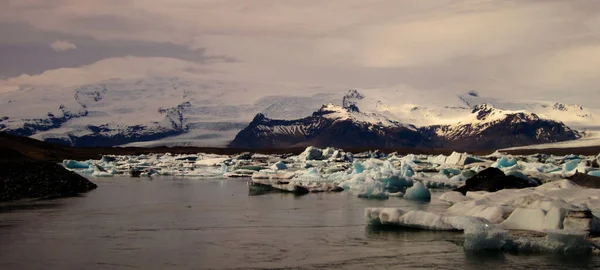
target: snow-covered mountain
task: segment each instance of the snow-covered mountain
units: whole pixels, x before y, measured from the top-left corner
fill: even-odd
[[[223,146],[233,139],[236,133],[245,127],[256,113],[262,113],[268,116],[286,119],[309,115],[322,104],[338,99],[334,94],[305,91],[303,96],[288,96],[264,89],[281,89],[285,92],[301,92],[293,86],[281,85],[268,85],[261,83],[226,81],[192,78],[184,78],[152,77],[140,80],[111,80],[98,84],[75,87],[32,87],[22,86],[20,90],[0,94],[0,130],[18,135],[78,146],[110,146],[127,144],[141,146],[168,145]]]
[[[435,141],[437,147],[461,149],[494,149],[535,144],[574,140],[580,137],[579,133],[573,130],[561,122],[542,118],[533,113],[522,111],[511,111],[498,109],[489,104],[486,103],[474,106],[468,117],[454,124],[425,126],[420,129],[430,140]]]
[[[233,140],[230,146],[245,148],[265,148],[288,147],[312,145],[321,146],[389,148],[404,147],[424,147],[447,148],[475,150],[476,149],[495,149],[516,146],[578,139],[579,134],[560,122],[541,118],[535,114],[523,111],[510,111],[498,109],[487,103],[475,106],[456,123],[417,127],[413,125],[406,125],[393,119],[393,114],[386,109],[381,101],[365,102],[365,96],[352,89],[342,100],[342,107],[330,104],[324,106],[309,117],[289,121],[269,119],[260,114],[243,130]],[[453,108],[457,112],[466,110],[462,108]],[[362,104],[370,110],[364,112]]]
[[[579,129],[582,128],[598,127],[600,124],[600,119],[596,119],[594,115],[600,115],[600,111],[596,109],[585,108],[577,104],[566,104],[557,102],[545,101],[509,101],[492,98],[481,97],[475,90],[462,95],[458,95],[458,98],[467,106],[471,108],[484,103],[490,104],[497,108],[507,110],[521,110],[531,112],[543,118],[550,119],[563,122],[571,127]]]
[[[459,95],[449,94],[443,97],[432,98],[422,93],[385,89],[352,90],[343,93],[338,89],[325,90],[316,87],[270,84],[247,81],[236,81],[194,77],[147,77],[143,79],[114,79],[91,85],[34,87],[22,85],[19,90],[0,93],[0,131],[77,146],[155,146],[160,145],[225,146],[260,113],[267,119],[294,120],[315,116],[314,111],[321,107],[316,113],[329,123],[361,123],[368,130],[384,129],[387,135],[395,129],[425,131],[421,135],[434,138],[437,144],[443,138],[470,138],[478,133],[474,131],[501,121],[503,115],[523,114],[524,119],[535,121],[550,119],[578,129],[594,127],[598,125],[594,117],[599,111],[572,105],[541,101],[508,102],[496,99],[482,97],[474,91]],[[474,112],[482,103],[494,109],[493,113],[484,120],[478,119]],[[548,137],[540,142],[551,142],[554,137]],[[467,125],[474,125],[470,132],[465,131]],[[280,93],[303,93],[285,95]],[[535,144],[539,140],[528,140]],[[433,145],[422,141],[423,145]]]
[[[270,119],[261,114],[256,115],[252,122],[236,136],[229,146],[240,148],[274,148],[316,146],[329,146],[345,148],[354,147],[369,147],[380,148],[403,147],[428,147],[426,140],[415,126],[405,125],[389,119],[382,115],[373,112],[367,113],[360,112],[356,106],[350,103],[343,103],[347,106],[341,106],[330,104],[325,105],[308,117],[294,120],[282,120]]]

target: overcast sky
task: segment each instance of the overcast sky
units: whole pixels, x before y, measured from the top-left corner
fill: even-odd
[[[386,88],[398,86],[429,93],[479,91],[482,95],[571,102],[592,106],[600,99],[600,5],[597,0],[434,0],[429,1],[405,0],[97,0],[0,0],[0,91],[12,91],[22,85],[73,85],[115,78],[128,78],[150,76],[200,76],[236,80],[269,81],[326,88]]]

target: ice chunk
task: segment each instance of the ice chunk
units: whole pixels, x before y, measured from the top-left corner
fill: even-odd
[[[404,177],[411,177],[415,175],[415,173],[414,171],[407,161],[403,160],[401,164],[401,176]]]
[[[511,167],[517,164],[517,160],[516,159],[511,157],[503,156],[490,166],[495,167],[500,169],[502,168],[506,168]]]
[[[524,237],[516,239],[512,242],[511,249],[523,252],[559,253],[582,254],[591,252],[591,244],[586,240],[587,236],[587,232],[562,230],[546,230],[547,236],[543,238],[526,238]]]
[[[581,160],[577,159],[574,159],[563,164],[562,167],[562,171],[563,175],[570,175],[575,174],[575,171],[579,165],[579,164]]]
[[[545,230],[556,230],[563,229],[563,221],[567,214],[567,210],[563,209],[556,207],[555,207],[546,213],[546,215],[543,228]]]
[[[292,172],[282,171],[264,170],[260,170],[262,171],[256,172],[252,175],[252,179],[270,179],[274,180],[279,179],[288,179],[286,180],[292,179],[295,175],[296,174]]]
[[[466,165],[473,163],[480,162],[481,160],[475,158],[470,156],[466,153],[461,153],[453,152],[451,155],[446,158],[445,163],[446,164],[463,166]]]
[[[488,224],[486,220],[476,217],[454,216],[448,216],[430,212],[420,211],[412,211],[406,212],[400,209],[392,208],[365,208],[365,216],[369,224],[374,225],[394,225],[402,227],[416,228],[434,230],[463,230],[467,228]]]
[[[442,194],[439,198],[440,200],[445,201],[452,203],[456,203],[460,202],[472,200],[469,198],[468,198],[461,193],[456,191],[450,191]]]
[[[445,164],[446,162],[447,157],[444,155],[440,154],[440,155],[433,157],[428,157],[428,161],[431,163],[438,164]]]
[[[353,172],[354,174],[358,174],[363,172],[365,168],[364,167],[360,162],[356,161],[354,161],[353,164],[353,169],[354,167]]]
[[[440,170],[439,173],[444,175],[448,177],[450,177],[461,174],[461,170],[453,168],[444,168]]]
[[[321,149],[313,147],[314,146],[310,146],[306,148],[304,152],[299,155],[298,158],[300,161],[317,160],[321,160],[323,157],[323,152]]]
[[[426,229],[435,230],[458,230],[443,220],[443,216],[435,213],[420,211],[413,210],[403,215],[398,219],[398,223],[400,226],[407,227]]]
[[[547,164],[543,164],[537,168],[538,171],[544,173],[548,173],[560,171],[561,169],[560,167],[550,163],[545,163]]]
[[[64,160],[63,163],[64,166],[69,169],[88,169],[90,166],[91,165],[87,162],[81,162],[73,160]]]
[[[389,193],[387,194],[391,197],[403,197],[404,195],[404,193],[399,191],[400,192]]]
[[[277,162],[271,166],[271,169],[276,170],[286,170],[288,168],[286,164],[281,161],[279,161]]]
[[[221,158],[209,158],[198,160],[194,163],[197,165],[206,166],[221,166],[219,165],[225,162],[231,161],[231,158],[223,157],[219,157]]]
[[[397,208],[365,208],[365,216],[369,224],[376,225],[397,225],[399,217],[406,213],[404,211]]]
[[[394,175],[388,178],[383,178],[379,179],[381,182],[386,183],[386,188],[392,190],[399,190],[413,185],[413,181],[409,179],[399,177]]]
[[[500,227],[486,224],[481,226],[472,226],[464,230],[464,236],[465,238],[463,247],[466,250],[478,251],[485,250],[489,251],[500,250],[505,246],[509,237],[508,230],[503,229]]]
[[[516,208],[511,214],[502,224],[504,228],[511,229],[519,230],[542,231],[544,227],[546,215],[542,209],[538,209]]]
[[[431,194],[429,190],[427,189],[423,183],[419,181],[415,181],[412,187],[408,188],[405,193],[404,198],[407,199],[412,200],[429,201],[431,198]]]
[[[492,223],[499,223],[504,221],[503,214],[504,216],[504,211],[502,207],[496,206],[482,205],[478,205],[476,201],[471,201],[467,202],[460,202],[455,204],[446,210],[446,213],[450,215],[461,216],[468,216],[484,218]]]
[[[367,177],[365,181],[359,191],[358,197],[360,198],[381,199],[387,199],[388,195],[386,191],[385,190],[385,184],[370,177]]]
[[[472,227],[477,226],[489,225],[489,221],[485,219],[477,217],[469,216],[449,216],[445,215],[447,216],[443,216],[443,221],[448,224],[449,224],[457,230],[465,230]]]
[[[600,177],[600,170],[596,170],[588,172],[588,175],[599,177]]]
[[[108,172],[98,171],[94,171],[92,174],[92,176],[97,177],[112,177],[113,175],[112,173]]]

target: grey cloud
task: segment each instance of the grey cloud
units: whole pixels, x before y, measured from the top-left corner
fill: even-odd
[[[158,57],[173,58],[197,63],[234,62],[235,58],[224,56],[208,56],[203,48],[192,50],[185,46],[173,44],[132,41],[113,40],[109,41],[100,41],[87,37],[71,36],[59,33],[53,33],[38,31],[24,25],[9,26],[0,24],[0,36],[7,36],[11,38],[0,41],[0,63],[8,63],[0,65],[0,76],[11,77],[23,74],[38,74],[47,70],[68,67],[76,67],[89,64],[107,58],[128,56],[147,57]],[[54,41],[65,39],[77,45],[77,50],[72,50],[65,53],[57,53],[47,45]]]
[[[600,81],[595,77],[600,64],[595,55],[600,54],[600,7],[595,0],[522,0],[518,1],[454,0],[419,1],[403,0],[294,0],[284,1],[266,0],[188,1],[148,0],[133,2],[129,0],[14,0],[15,6],[3,9],[0,1],[0,62],[0,76],[10,77],[22,73],[38,73],[49,69],[80,66],[105,58],[129,55],[147,57],[159,56],[207,64],[237,60],[238,64],[214,66],[233,78],[254,81],[277,81],[293,83],[322,85],[326,88],[340,85],[364,88],[406,85],[428,92],[477,90],[484,94],[526,96],[534,98],[577,99],[585,103],[600,97]],[[68,40],[79,48],[60,55],[51,51],[47,45],[57,40]]]

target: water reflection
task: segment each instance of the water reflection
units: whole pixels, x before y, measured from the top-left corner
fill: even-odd
[[[0,204],[0,213],[7,213],[21,211],[41,210],[48,209],[52,209],[61,208],[65,206],[64,202],[60,200],[35,200],[31,201],[19,202]]]
[[[477,265],[483,265],[487,264],[488,265],[493,264],[497,265],[500,264],[504,264],[506,261],[506,257],[503,252],[495,251],[469,251],[465,250],[464,255],[465,253],[465,259],[468,264]]]
[[[415,228],[407,228],[395,226],[377,226],[367,225],[365,228],[365,236],[368,238],[374,238],[382,240],[398,240],[398,239],[414,241],[416,238],[420,241],[447,241],[458,245],[462,245],[462,232],[440,231],[426,230]]]

